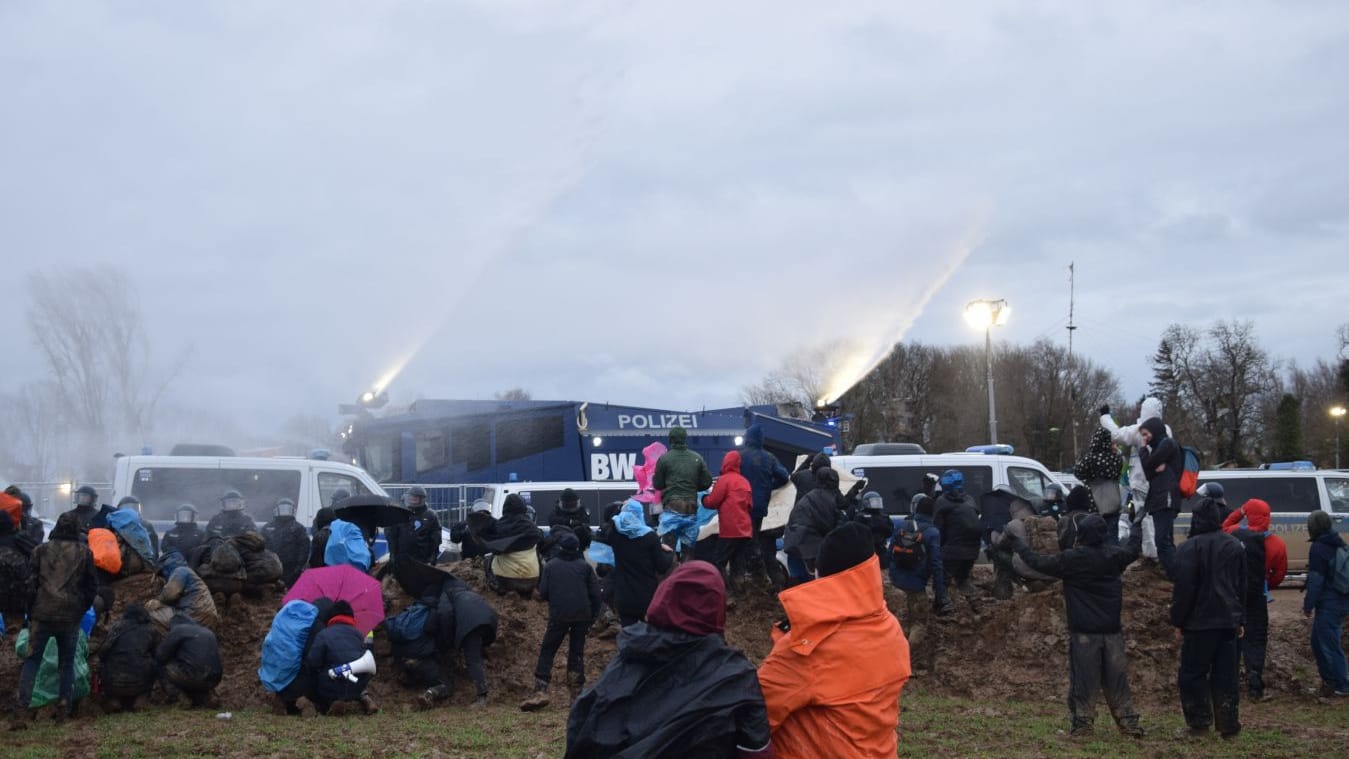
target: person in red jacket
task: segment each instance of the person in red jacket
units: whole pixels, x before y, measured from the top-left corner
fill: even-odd
[[[1271,522],[1269,505],[1262,500],[1251,499],[1238,509],[1231,512],[1223,522],[1222,529],[1240,540],[1246,552],[1245,632],[1240,644],[1242,658],[1245,666],[1248,695],[1255,701],[1264,698],[1263,670],[1265,662],[1268,637],[1268,591],[1279,586],[1285,577],[1287,566],[1286,545],[1280,537],[1269,532]],[[1246,525],[1244,529],[1240,526],[1244,518]]]
[[[738,591],[734,578],[734,570],[742,557],[747,558],[753,534],[751,517],[752,491],[749,481],[740,474],[741,462],[740,454],[733,450],[724,455],[719,476],[712,489],[703,499],[703,506],[718,511],[719,529],[715,564],[721,572],[729,593],[735,595]]]

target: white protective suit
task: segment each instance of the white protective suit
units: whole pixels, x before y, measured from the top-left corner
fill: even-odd
[[[1142,423],[1152,418],[1162,418],[1162,405],[1159,399],[1149,396],[1142,401],[1138,420],[1136,424],[1120,427],[1108,413],[1100,417],[1100,424],[1109,431],[1114,442],[1129,447],[1129,479],[1135,507],[1140,507],[1145,500],[1148,490],[1148,481],[1143,469],[1139,451],[1144,445],[1140,432]],[[1157,557],[1152,518],[1148,516],[1143,519],[1143,554],[1152,559]],[[1168,424],[1165,428],[1169,437],[1173,434]]]

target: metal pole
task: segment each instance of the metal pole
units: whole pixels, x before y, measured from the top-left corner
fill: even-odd
[[[1340,470],[1341,466],[1340,455],[1341,450],[1340,427],[1340,417],[1337,416],[1335,425],[1336,433],[1336,441],[1335,468]]]
[[[998,440],[997,421],[996,416],[993,366],[993,360],[991,348],[991,324],[986,329],[986,353],[989,423],[991,444],[997,445]]]

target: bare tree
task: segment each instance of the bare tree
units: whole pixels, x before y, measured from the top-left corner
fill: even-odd
[[[51,382],[29,382],[14,393],[0,396],[0,429],[5,429],[5,434],[0,436],[0,474],[16,481],[42,482],[55,479],[63,473],[57,471],[61,432],[64,428],[61,407],[56,389]]]
[[[494,393],[494,399],[501,401],[528,401],[532,400],[532,396],[529,391],[521,387],[514,387],[512,388]]]
[[[76,467],[87,470],[91,463],[105,461],[114,442],[140,442],[148,439],[158,403],[187,358],[184,351],[166,372],[155,370],[134,289],[123,273],[107,266],[62,272],[30,273],[26,290],[30,298],[26,318],[32,337],[46,363],[52,392],[61,423],[69,429],[65,445],[79,450],[67,453]]]
[[[849,347],[844,341],[835,341],[799,351],[790,356],[758,383],[741,388],[742,401],[749,405],[785,403],[797,403],[807,409],[814,408],[822,398],[831,380],[840,369]]]

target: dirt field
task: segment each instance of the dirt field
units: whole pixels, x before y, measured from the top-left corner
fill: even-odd
[[[1181,745],[1170,736],[1181,723],[1173,686],[1179,646],[1166,618],[1170,587],[1145,570],[1126,574],[1126,623],[1134,694],[1152,734],[1141,744],[1126,743],[1112,733],[1103,705],[1095,742],[1076,743],[1066,738],[1066,628],[1058,586],[997,603],[987,594],[988,575],[976,575],[981,594],[960,604],[957,614],[942,622],[908,610],[903,594],[887,588],[887,602],[900,618],[912,642],[915,676],[904,693],[901,756],[1010,756],[1302,756],[1337,745],[1349,750],[1349,703],[1328,703],[1312,695],[1317,682],[1297,591],[1279,591],[1274,605],[1267,681],[1272,701],[1242,706],[1248,729],[1240,744]],[[96,705],[87,702],[78,721],[57,727],[42,719],[37,729],[0,736],[5,756],[149,756],[193,753],[232,756],[364,756],[527,757],[560,755],[567,717],[561,706],[526,716],[513,707],[528,692],[547,611],[542,603],[484,593],[501,617],[499,638],[489,650],[488,669],[492,708],[482,713],[465,709],[473,697],[457,661],[458,687],[450,705],[427,714],[411,710],[417,692],[401,688],[392,677],[386,642],[377,638],[376,650],[382,674],[373,681],[370,692],[385,711],[377,717],[286,718],[272,715],[273,704],[256,679],[260,645],[280,597],[271,593],[244,600],[225,610],[220,634],[227,671],[219,692],[230,719],[154,705],[134,715],[101,715]],[[727,640],[757,662],[770,650],[769,627],[782,613],[775,597],[763,590],[746,593],[728,614]],[[592,639],[587,648],[587,674],[593,682],[614,652],[614,641]],[[118,605],[151,597],[155,586],[147,575],[118,583]],[[16,692],[18,663],[12,654],[0,656],[0,695]],[[410,601],[389,582],[385,597],[390,614]],[[482,593],[481,574],[463,565],[454,570]],[[566,700],[560,670],[556,677],[555,704]],[[91,648],[102,639],[96,629]]]

